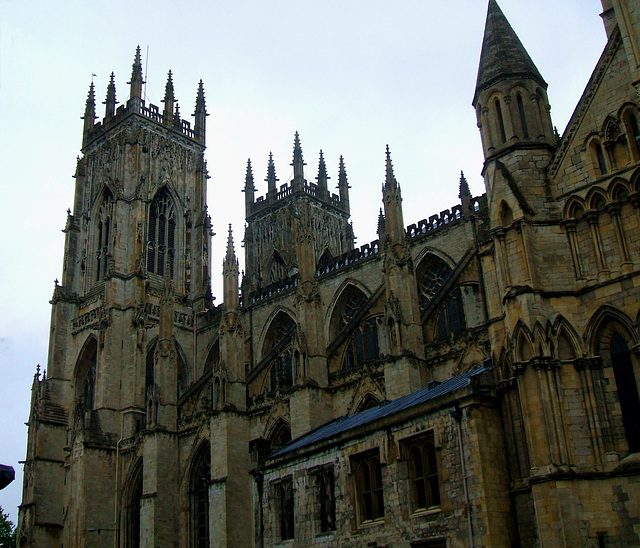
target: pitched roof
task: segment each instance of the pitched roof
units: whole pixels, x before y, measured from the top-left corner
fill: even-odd
[[[517,77],[531,78],[535,80],[546,89],[547,85],[524,47],[495,0],[489,0],[484,36],[482,46],[473,105],[475,106],[479,93],[501,79]]]
[[[470,384],[470,379],[490,369],[490,367],[483,366],[442,382],[434,387],[422,389],[392,401],[384,400],[377,406],[350,416],[341,416],[294,440],[270,455],[270,459],[279,457],[304,447],[328,440],[345,432],[394,414],[457,390]]]

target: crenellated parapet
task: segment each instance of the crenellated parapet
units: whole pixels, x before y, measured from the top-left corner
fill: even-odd
[[[94,141],[132,115],[141,116],[171,131],[182,135],[204,146],[205,142],[205,125],[207,113],[205,104],[203,84],[201,80],[198,86],[194,116],[195,120],[193,128],[190,121],[181,118],[178,102],[173,95],[173,87],[172,72],[169,71],[162,108],[146,102],[143,93],[142,67],[140,59],[140,49],[138,46],[133,66],[130,84],[130,96],[126,103],[116,107],[116,96],[115,77],[113,71],[110,76],[105,103],[105,117],[96,123],[94,83],[92,81],[88,94],[83,118],[84,122],[83,148]]]

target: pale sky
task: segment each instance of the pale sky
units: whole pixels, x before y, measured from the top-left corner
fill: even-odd
[[[183,119],[193,114],[198,80],[203,79],[208,112],[206,157],[210,176],[208,201],[215,232],[213,262],[214,295],[221,299],[221,269],[228,224],[232,222],[236,249],[243,266],[242,241],[244,206],[243,185],[247,158],[251,158],[259,197],[264,194],[268,153],[272,151],[281,185],[290,179],[294,131],[300,131],[307,180],[316,181],[319,150],[323,149],[332,186],[337,185],[338,157],[344,155],[351,191],[352,217],[358,246],[374,240],[384,175],[384,145],[390,146],[395,173],[402,189],[405,224],[415,223],[457,203],[460,171],[464,171],[474,195],[483,194],[481,145],[472,102],[488,0],[325,0],[319,3],[308,0],[121,1],[98,2],[31,0],[0,0],[0,180],[3,201],[0,233],[0,462],[15,467],[18,478],[0,493],[0,504],[16,522],[21,493],[21,461],[25,456],[31,382],[38,362],[46,369],[51,298],[55,279],[61,277],[66,210],[73,205],[75,163],[80,152],[84,106],[92,74],[96,89],[97,114],[102,118],[108,78],[114,70],[118,102],[126,102],[135,47],[142,46],[147,101],[161,107],[168,69],[172,69],[175,89]],[[553,123],[563,131],[605,44],[600,0],[498,0],[501,7],[548,84]]]

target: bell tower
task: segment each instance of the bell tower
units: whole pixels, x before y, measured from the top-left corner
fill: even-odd
[[[138,46],[132,67],[128,100],[118,106],[115,76],[112,72],[107,88],[104,118],[98,122],[93,81],[89,89],[83,118],[82,155],[76,163],[74,208],[67,215],[62,281],[55,286],[52,302],[51,336],[46,376],[34,378],[25,475],[32,479],[25,489],[20,515],[21,531],[30,546],[114,544],[105,535],[125,535],[128,526],[122,502],[133,468],[143,463],[142,501],[137,519],[151,535],[149,542],[171,536],[177,527],[171,509],[175,478],[177,401],[195,376],[194,324],[197,314],[211,306],[210,275],[211,224],[206,205],[207,172],[204,158],[206,110],[202,81],[196,90],[195,125],[181,118],[170,71],[166,85],[163,111],[144,98],[141,56]],[[113,486],[96,485],[97,478],[115,478]],[[93,541],[86,531],[105,531]],[[123,449],[135,436],[137,449]]]

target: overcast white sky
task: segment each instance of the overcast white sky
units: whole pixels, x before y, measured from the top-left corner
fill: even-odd
[[[232,222],[241,266],[244,204],[243,185],[247,157],[252,159],[258,195],[264,195],[268,154],[272,150],[281,185],[290,178],[294,131],[300,132],[308,180],[316,180],[319,149],[323,149],[332,185],[337,185],[338,157],[344,155],[350,184],[353,221],[358,246],[375,239],[386,144],[390,146],[396,176],[402,188],[407,226],[457,203],[459,172],[464,170],[474,195],[483,193],[481,145],[471,104],[488,0],[281,0],[232,0],[177,3],[169,0],[96,2],[32,0],[0,0],[0,178],[2,202],[0,231],[0,462],[14,466],[19,477],[0,494],[0,504],[16,522],[21,493],[21,466],[18,461],[24,459],[31,384],[36,364],[46,365],[53,279],[61,277],[66,211],[73,203],[75,160],[81,146],[83,109],[93,73],[100,118],[110,72],[115,71],[118,101],[126,102],[135,46],[142,46],[148,102],[161,106],[168,69],[173,69],[175,90],[183,118],[193,114],[198,80],[204,80],[208,113],[206,155],[210,175],[208,199],[215,231],[213,267],[214,295],[221,299],[221,268],[228,224]],[[553,122],[562,133],[605,43],[600,0],[498,0],[501,7],[549,85]]]

